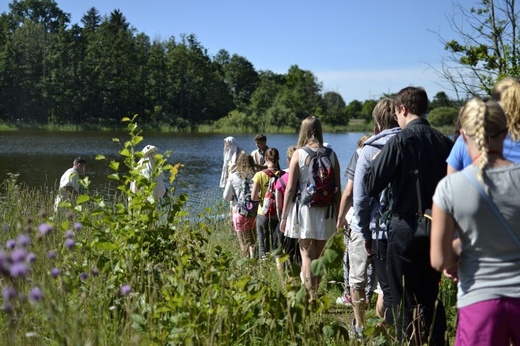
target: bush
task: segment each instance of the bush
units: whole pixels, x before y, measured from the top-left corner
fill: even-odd
[[[432,126],[438,127],[439,126],[451,126],[455,125],[458,114],[458,110],[453,107],[437,107],[431,111],[428,115],[428,120]]]

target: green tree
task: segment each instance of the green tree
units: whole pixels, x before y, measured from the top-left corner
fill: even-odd
[[[358,119],[362,118],[362,112],[363,106],[361,102],[357,100],[353,100],[346,106],[345,111],[349,119]]]
[[[9,4],[10,12],[10,27],[12,31],[24,24],[26,20],[28,20],[35,24],[42,24],[45,31],[49,33],[56,33],[62,29],[66,25],[70,22],[70,15],[63,12],[54,0],[14,0]]]
[[[429,106],[430,110],[432,110],[438,107],[452,107],[453,103],[449,98],[445,92],[441,91],[436,94],[433,99],[430,103]]]
[[[276,96],[285,83],[285,76],[281,74],[277,74],[268,70],[266,71],[260,71],[259,76],[259,82],[257,87],[251,97],[249,111],[252,115],[252,116],[258,120],[264,116],[273,103]]]
[[[479,0],[477,4],[467,11],[462,4],[455,3],[455,12],[451,18],[451,26],[460,38],[447,40],[439,36],[449,54],[444,59],[442,70],[440,73],[452,87],[457,95],[470,96],[482,94],[489,94],[497,80],[506,76],[520,76],[519,60],[520,56],[518,27],[520,14],[515,7],[517,0]],[[464,18],[461,25],[459,18]]]
[[[331,125],[348,125],[349,119],[346,113],[345,109],[346,105],[341,95],[335,92],[328,92],[324,94],[323,99],[324,109],[322,118],[324,123]]]
[[[372,119],[372,114],[375,107],[378,101],[374,100],[367,100],[363,102],[361,113],[361,118],[365,120],[366,123],[368,123],[373,120]]]
[[[442,106],[433,109],[428,115],[428,120],[432,126],[450,126],[455,125],[456,120],[458,116],[458,112],[457,108],[451,107]]]
[[[233,98],[233,102],[236,109],[244,109],[250,102],[251,97],[257,86],[259,81],[258,74],[251,63],[245,58],[234,53],[231,58],[225,59],[225,54],[221,51],[222,55],[218,58],[223,62],[221,66],[225,82],[226,83]]]

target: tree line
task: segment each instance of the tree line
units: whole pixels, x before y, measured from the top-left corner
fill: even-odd
[[[353,101],[347,105],[341,95],[333,91],[323,92],[323,85],[312,72],[293,65],[283,74],[267,70],[257,71],[252,63],[244,57],[221,49],[215,56],[210,56],[195,34],[184,34],[164,40],[157,39],[151,40],[146,34],[138,32],[118,9],[103,17],[94,6],[85,13],[78,24],[71,24],[70,15],[62,11],[54,0],[13,0],[9,5],[9,12],[0,14],[0,121],[45,124],[89,124],[112,125],[119,124],[122,117],[139,114],[141,123],[150,125],[165,124],[180,129],[192,129],[204,124],[253,130],[271,128],[298,128],[302,118],[317,114],[328,126],[347,126],[351,118],[369,120],[377,100]],[[432,108],[445,107],[439,121],[453,124],[454,102],[442,92],[433,97]]]

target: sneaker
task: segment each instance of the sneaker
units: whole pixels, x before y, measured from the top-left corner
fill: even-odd
[[[336,304],[340,305],[351,306],[352,306],[352,302],[350,296],[345,294],[336,299]]]
[[[364,336],[364,328],[362,327],[357,327],[356,325],[356,321],[357,320],[353,319],[350,332],[350,335],[355,338],[360,342],[363,340]]]

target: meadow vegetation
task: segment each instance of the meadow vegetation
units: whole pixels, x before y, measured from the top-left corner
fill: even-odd
[[[18,184],[16,175],[11,175],[1,184],[0,217],[1,230],[0,281],[3,295],[0,316],[0,340],[11,345],[333,345],[359,344],[357,340],[349,340],[350,317],[347,308],[335,306],[333,301],[342,291],[341,261],[343,249],[342,235],[338,233],[328,243],[323,257],[313,263],[313,271],[323,278],[318,298],[311,302],[300,282],[298,268],[288,264],[286,255],[279,257],[286,266],[284,273],[277,271],[274,258],[267,261],[241,258],[237,242],[226,214],[226,205],[222,201],[197,214],[186,206],[189,196],[170,191],[165,200],[157,204],[153,197],[153,182],[139,174],[137,163],[142,154],[134,148],[144,139],[133,119],[126,119],[130,139],[121,143],[120,159],[107,162],[112,172],[108,178],[118,182],[118,192],[112,196],[97,196],[89,193],[88,179],[82,180],[82,192],[76,201],[63,203],[58,213],[53,213],[54,194],[45,188],[30,189]],[[381,321],[371,314],[365,343],[376,345],[395,344],[392,331],[380,327]],[[155,174],[166,170],[171,184],[175,180],[179,166],[168,164],[168,153],[156,155]],[[450,314],[451,332],[453,336],[454,307],[454,286],[443,281],[441,292]],[[134,193],[128,188],[131,181],[136,181],[138,192]],[[100,154],[96,159],[105,160]]]

